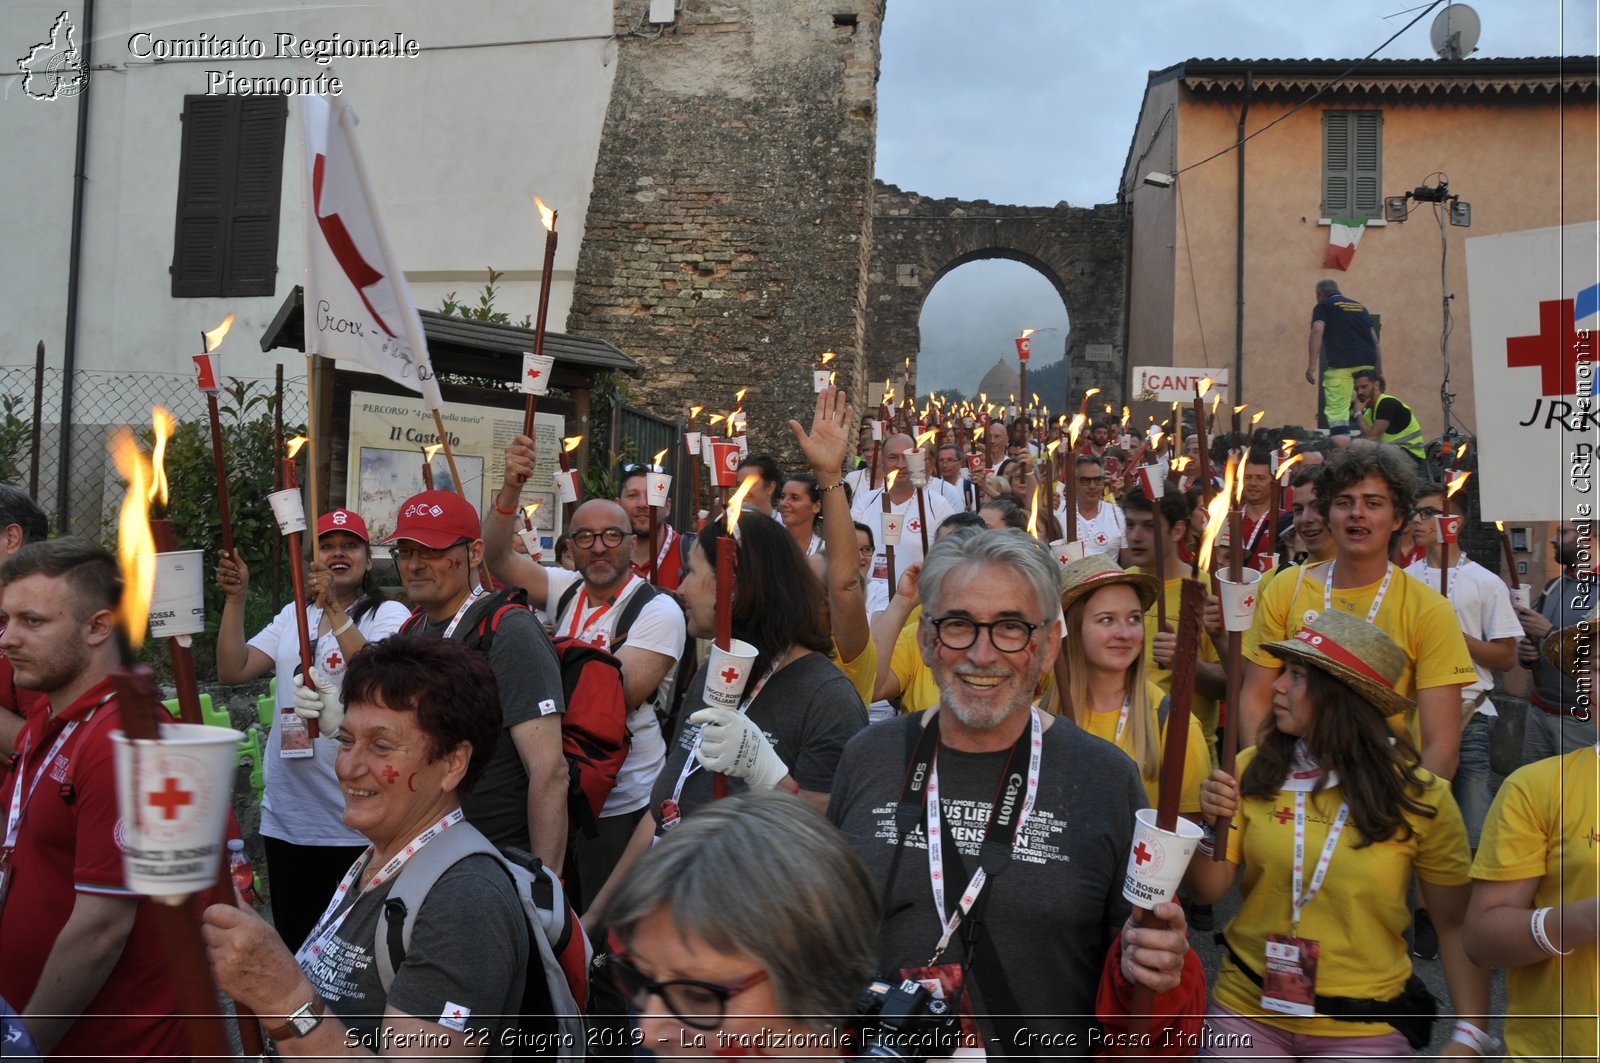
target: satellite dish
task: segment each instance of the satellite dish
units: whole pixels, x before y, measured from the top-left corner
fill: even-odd
[[[1472,8],[1464,4],[1453,4],[1448,6],[1437,15],[1430,30],[1430,42],[1437,55],[1442,59],[1459,59],[1475,51],[1481,29],[1479,17]]]

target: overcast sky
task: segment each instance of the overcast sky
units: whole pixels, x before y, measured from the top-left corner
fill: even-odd
[[[878,129],[877,177],[931,197],[983,198],[1001,204],[1087,206],[1113,200],[1149,72],[1192,58],[1362,58],[1427,8],[1400,0],[1350,0],[1333,6],[1297,0],[1008,0],[888,0],[883,30]],[[924,305],[918,391],[953,386],[969,392],[1022,327],[1058,329],[1035,343],[1034,358],[1042,363],[1060,359],[1068,325],[1066,310],[1044,277],[1017,262],[987,261],[962,266],[938,283]],[[1483,27],[1476,57],[1592,55],[1598,52],[1595,0],[1472,0]],[[1378,54],[1388,58],[1432,58],[1428,31],[1442,4]]]

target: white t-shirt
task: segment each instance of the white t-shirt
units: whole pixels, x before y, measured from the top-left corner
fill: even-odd
[[[666,759],[666,747],[654,706],[670,704],[677,667],[670,667],[653,698],[648,698],[628,714],[627,725],[632,736],[629,751],[618,776],[617,783],[601,810],[602,819],[632,812],[646,806],[656,776]],[[632,574],[609,608],[605,602],[590,602],[581,586],[555,621],[554,635],[575,637],[609,651],[615,622],[630,599],[647,582]],[[624,646],[662,654],[676,660],[685,648],[686,630],[682,610],[671,596],[659,593],[642,608],[627,631]],[[544,608],[553,616],[563,594],[583,578],[576,572],[547,565],[548,593]]]
[[[895,546],[896,578],[909,566],[922,561],[921,525],[922,515],[918,507],[917,497],[914,491],[905,502],[896,504],[891,501],[890,510],[904,517],[900,542]],[[858,496],[852,510],[852,518],[874,529],[874,540],[877,545],[872,571],[876,577],[887,571],[881,519],[884,488],[878,488]],[[941,494],[936,492],[924,492],[929,544],[933,542],[934,534],[940,523],[954,511]]]
[[[1080,508],[1077,519],[1077,539],[1084,543],[1085,555],[1106,554],[1115,558],[1119,550],[1125,548],[1125,519],[1122,510],[1116,505],[1102,501],[1094,518],[1084,516]],[[1055,514],[1064,536],[1069,534],[1067,507],[1063,504],[1056,507]]]
[[[1470,558],[1461,557],[1459,562],[1453,563],[1447,582],[1448,596],[1464,635],[1485,641],[1508,637],[1521,638],[1523,630],[1511,601],[1509,589],[1501,579]],[[1422,557],[1403,570],[1434,590],[1439,588],[1440,570]],[[1493,676],[1490,670],[1475,661],[1474,666],[1478,680],[1461,688],[1462,699],[1469,701],[1493,687]],[[1498,715],[1491,700],[1485,698],[1475,711],[1490,716]]]
[[[270,728],[264,758],[265,788],[261,803],[260,833],[299,845],[345,846],[366,844],[368,839],[343,824],[344,797],[333,768],[339,743],[326,731],[313,741],[312,757],[281,758],[281,726]],[[293,707],[293,677],[301,662],[293,601],[246,644],[266,654],[275,661],[276,709]],[[390,600],[363,616],[356,628],[369,643],[380,641],[397,631],[410,614],[401,603]],[[336,681],[342,678],[346,665],[336,639],[328,632],[313,641],[316,669]],[[309,629],[314,635],[322,618],[322,610],[313,604],[307,607]]]

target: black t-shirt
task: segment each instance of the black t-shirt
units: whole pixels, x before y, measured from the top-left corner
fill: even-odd
[[[1408,429],[1411,425],[1413,418],[1407,406],[1392,396],[1382,395],[1372,413],[1372,421],[1382,420],[1387,422],[1386,434],[1394,434]]]
[[[1327,367],[1337,369],[1351,369],[1363,367],[1377,367],[1378,353],[1373,337],[1372,321],[1362,304],[1337,292],[1317,303],[1313,312],[1313,325],[1320,320],[1324,325],[1322,345]]]

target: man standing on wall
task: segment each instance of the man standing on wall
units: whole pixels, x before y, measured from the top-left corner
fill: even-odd
[[[1307,382],[1315,386],[1322,355],[1326,354],[1326,368],[1323,374],[1321,416],[1323,427],[1330,427],[1348,422],[1354,389],[1353,376],[1358,368],[1376,369],[1382,364],[1377,335],[1367,310],[1362,304],[1342,294],[1336,281],[1324,278],[1315,285],[1316,300],[1308,342]]]

